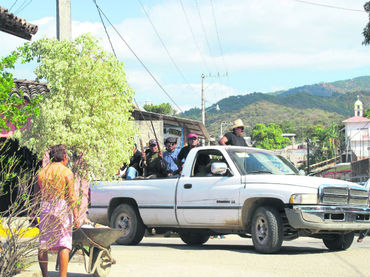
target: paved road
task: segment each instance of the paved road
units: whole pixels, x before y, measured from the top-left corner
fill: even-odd
[[[156,276],[160,277],[173,276],[177,277],[206,276],[223,276],[231,277],[235,276],[282,277],[332,277],[370,277],[370,237],[366,238],[363,243],[354,242],[351,248],[346,251],[338,252],[329,252],[320,240],[307,238],[302,238],[284,243],[280,253],[272,255],[263,255],[255,252],[250,239],[244,239],[230,235],[223,239],[212,239],[201,247],[188,247],[178,238],[147,237],[137,246],[128,246],[112,245],[112,253],[118,263],[112,266],[110,276],[147,277]],[[90,275],[85,273],[82,262],[72,262],[69,268],[69,277],[85,277]],[[51,272],[49,277],[58,277],[57,272]],[[50,268],[55,265],[51,263]]]

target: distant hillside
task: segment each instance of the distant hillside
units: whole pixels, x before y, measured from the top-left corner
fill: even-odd
[[[295,126],[294,132],[299,132],[300,126],[306,126],[310,124],[318,124],[329,125],[334,122],[339,123],[349,117],[353,116],[353,108],[358,94],[365,108],[370,104],[370,76],[365,76],[348,80],[310,85],[272,93],[254,93],[243,95],[233,96],[223,99],[206,109],[206,126],[210,133],[216,137],[220,135],[220,128],[221,122],[234,120],[240,117],[248,126],[247,133],[258,123],[276,123],[288,126]],[[188,118],[201,120],[201,112],[199,108],[195,108],[179,115]],[[216,105],[220,107],[220,112],[215,109]],[[290,130],[282,130],[285,132]]]
[[[322,83],[310,85],[300,86],[302,87],[293,88],[285,91],[281,91],[276,95],[283,96],[298,93],[306,93],[311,95],[324,96],[331,96],[335,93],[344,93],[360,91],[370,91],[370,76],[364,76],[346,80],[338,81],[330,83]]]

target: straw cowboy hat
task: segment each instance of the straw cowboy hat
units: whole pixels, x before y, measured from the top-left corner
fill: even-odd
[[[241,119],[238,119],[234,121],[232,127],[230,129],[231,131],[236,128],[241,127],[245,128],[245,126],[242,121]]]

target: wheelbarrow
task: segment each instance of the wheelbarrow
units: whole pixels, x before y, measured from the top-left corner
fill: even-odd
[[[84,258],[85,269],[88,274],[93,274],[94,277],[104,277],[108,276],[111,268],[111,264],[115,264],[115,260],[111,255],[110,245],[114,242],[126,232],[123,230],[107,228],[86,228],[82,227],[73,232],[72,243],[72,249],[69,256],[70,261],[74,255],[78,250],[82,251]]]

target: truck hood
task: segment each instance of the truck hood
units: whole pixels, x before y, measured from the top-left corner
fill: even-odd
[[[314,188],[318,188],[322,185],[333,185],[333,186],[337,185],[341,186],[345,185],[350,186],[355,186],[360,188],[364,188],[363,187],[354,183],[342,180],[327,178],[307,176],[291,175],[284,175],[262,174],[253,174],[249,175],[244,175],[243,178],[246,183],[264,183],[284,185],[288,185],[300,187]]]

